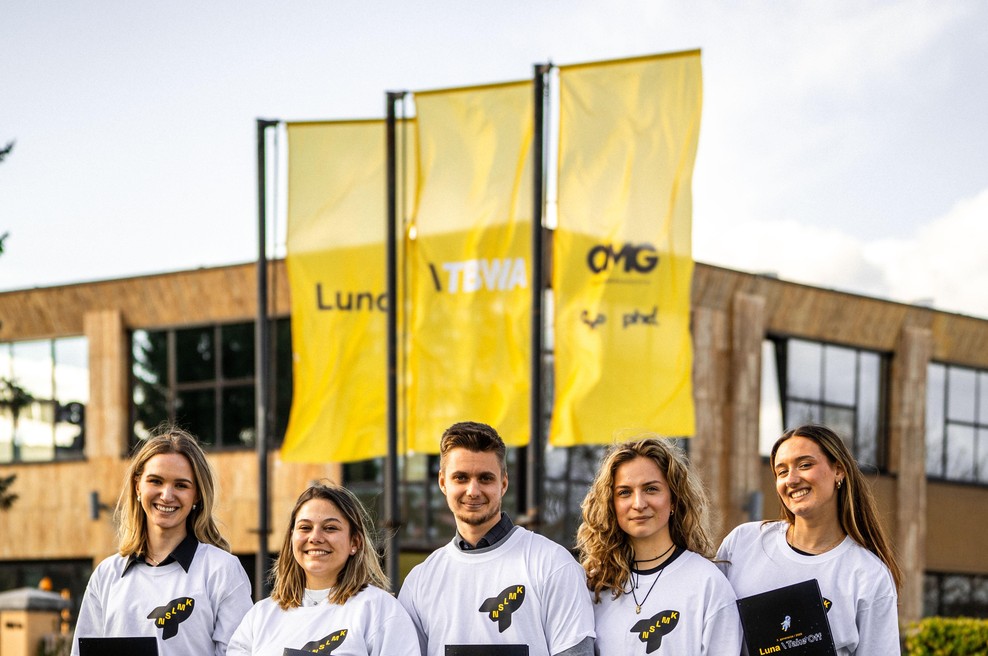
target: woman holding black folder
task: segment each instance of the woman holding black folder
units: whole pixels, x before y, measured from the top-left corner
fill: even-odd
[[[737,654],[741,648],[741,628],[735,598],[729,582],[709,559],[713,554],[713,543],[705,528],[707,500],[703,487],[689,468],[684,454],[670,442],[651,437],[616,445],[605,456],[582,505],[583,521],[577,532],[577,544],[594,605],[596,639],[594,648],[598,654],[615,655],[662,653],[699,656]]]
[[[332,484],[315,484],[304,490],[295,504],[273,572],[274,584],[271,596],[257,603],[247,614],[231,639],[228,656],[283,656],[288,654],[331,653],[335,656],[421,656],[416,630],[405,610],[389,592],[390,585],[381,568],[370,532],[372,526],[363,505],[348,489]]]
[[[90,578],[79,613],[72,649],[73,656],[80,654],[79,638],[101,637],[116,638],[155,636],[159,656],[225,655],[229,638],[251,605],[251,584],[239,560],[232,555],[212,516],[214,500],[213,474],[202,450],[193,435],[173,427],[162,427],[142,443],[129,465],[116,510],[120,540],[118,553],[101,562]]]
[[[780,521],[752,522],[736,527],[724,540],[718,552],[718,560],[740,599],[814,578],[818,581],[837,652],[839,656],[896,656],[900,653],[896,593],[902,576],[876,508],[874,496],[843,440],[828,427],[810,424],[786,431],[773,446],[770,460],[783,513]]]

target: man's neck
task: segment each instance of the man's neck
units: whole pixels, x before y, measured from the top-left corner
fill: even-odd
[[[474,546],[500,521],[501,517],[499,516],[482,525],[477,526],[457,522],[457,531],[462,538],[471,545]]]

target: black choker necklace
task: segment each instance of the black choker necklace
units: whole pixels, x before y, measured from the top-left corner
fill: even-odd
[[[661,559],[663,557],[671,551],[675,545],[674,542],[660,555],[650,559],[640,560],[633,560],[634,563],[645,563],[650,562]]]

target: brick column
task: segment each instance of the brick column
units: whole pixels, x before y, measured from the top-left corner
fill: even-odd
[[[927,368],[932,352],[932,332],[924,328],[905,326],[900,333],[891,366],[890,407],[890,467],[896,475],[896,530],[891,536],[903,574],[903,582],[899,597],[900,605],[900,620],[907,622],[921,619],[923,610],[923,578],[925,567],[927,492],[925,465],[925,429]]]
[[[724,516],[728,503],[726,457],[729,447],[727,413],[727,373],[729,364],[728,319],[726,312],[703,307],[694,307],[692,328],[694,353],[693,379],[696,421],[696,434],[690,446],[691,462],[709,492],[711,503],[711,515],[709,525],[712,535],[718,540],[726,534]]]
[[[86,428],[85,455],[89,463],[87,489],[97,491],[101,502],[114,507],[118,496],[125,464],[122,458],[127,452],[129,397],[128,389],[129,353],[127,336],[121,313],[117,309],[86,312],[83,322],[89,353],[90,400],[86,410]],[[101,513],[100,518],[90,522],[90,548],[95,564],[117,549],[113,526],[108,513]]]
[[[731,313],[731,347],[729,376],[730,412],[730,478],[728,484],[728,505],[725,519],[728,530],[741,523],[752,519],[747,510],[751,493],[761,489],[759,470],[760,461],[758,453],[762,342],[765,335],[765,298],[751,294],[737,293],[732,300]]]

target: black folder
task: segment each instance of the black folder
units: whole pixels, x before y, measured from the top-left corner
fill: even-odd
[[[515,645],[445,645],[444,656],[528,656],[529,650],[527,645],[513,644]]]
[[[744,631],[744,636],[749,656],[783,653],[789,656],[837,656],[826,611],[817,580],[809,580],[740,599],[737,603]]]
[[[153,637],[79,637],[79,648],[80,656],[158,656],[157,640]]]

